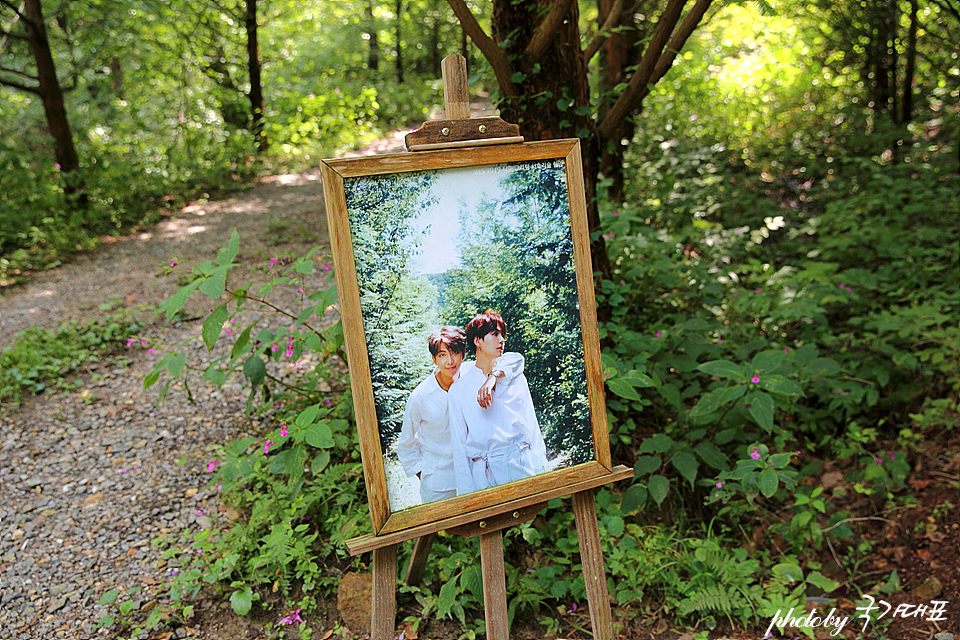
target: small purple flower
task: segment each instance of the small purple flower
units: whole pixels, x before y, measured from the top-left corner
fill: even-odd
[[[126,342],[126,347],[129,348],[136,344],[138,342],[137,338],[128,338]]]
[[[294,353],[293,350],[288,348],[288,349],[285,350],[285,357],[289,358],[288,359],[293,357]]]
[[[655,336],[656,338],[660,338],[661,336],[661,330],[660,332],[659,330],[655,332]]]
[[[715,485],[718,489],[723,487],[723,482],[719,482]]]
[[[733,295],[734,298],[737,298],[738,296],[738,292],[734,292]]]
[[[755,448],[750,452],[750,457],[754,460],[759,460],[761,456],[759,452],[759,449]]]
[[[760,293],[760,289],[758,288],[757,288],[754,290],[754,294],[758,294]]]
[[[791,350],[787,347],[784,347],[783,352],[785,353],[787,353]]]
[[[891,461],[895,461],[895,454],[892,452],[891,452],[888,454]]]
[[[302,288],[299,288],[298,287],[297,292],[301,294],[305,292],[304,291]]]
[[[614,218],[619,216],[619,212],[620,211],[616,210],[613,213]]]
[[[204,514],[204,511],[201,509],[197,509],[195,513],[196,513],[197,516],[200,516]]]
[[[272,441],[267,441],[264,443],[263,450],[264,454],[268,454],[270,446],[274,445],[276,443]]]
[[[848,293],[852,293],[853,290],[852,287],[848,286],[847,285],[846,290]]]
[[[759,377],[756,373],[751,379],[750,382],[756,384],[760,382],[760,378]]]
[[[213,472],[219,462],[219,461],[215,459],[212,459],[208,462],[207,467],[207,471],[209,472]]]
[[[177,266],[179,264],[176,262],[172,262],[169,264],[170,268],[173,268]]]
[[[875,462],[878,464],[883,464],[883,460],[882,458],[878,456],[879,457],[875,457]]]
[[[271,352],[276,352],[279,350],[279,346],[276,342],[272,342],[270,348]]]
[[[844,290],[846,287],[847,286],[843,283],[840,283],[839,288],[840,290]]]
[[[150,348],[147,351],[149,356],[150,355],[155,355],[157,352],[157,350],[153,348]]]
[[[280,428],[280,437],[287,437],[288,435],[288,430],[287,425],[281,423]]]
[[[718,345],[722,345],[723,343],[723,339],[721,338],[722,339],[718,339],[717,343]]]

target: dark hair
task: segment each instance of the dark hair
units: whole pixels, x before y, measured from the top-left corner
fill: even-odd
[[[470,354],[474,354],[476,350],[475,339],[481,339],[491,332],[498,331],[505,338],[507,334],[505,322],[500,315],[491,311],[488,311],[473,318],[466,326],[466,338],[467,348]]]
[[[430,334],[428,338],[428,347],[432,357],[436,357],[439,352],[441,344],[445,345],[450,352],[455,353],[464,354],[466,350],[466,343],[464,333],[459,327],[453,326],[443,326]]]

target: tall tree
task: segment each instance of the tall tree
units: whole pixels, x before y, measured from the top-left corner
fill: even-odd
[[[55,142],[55,155],[61,172],[67,180],[71,191],[82,195],[82,185],[75,172],[79,169],[79,159],[74,143],[64,101],[64,94],[58,76],[40,0],[23,0],[19,6],[8,0],[0,0],[0,15],[10,18],[10,25],[0,32],[4,42],[16,40],[27,45],[32,55],[33,68],[0,66],[0,85],[37,95],[42,102],[49,131]]]
[[[624,122],[638,113],[650,88],[665,75],[688,39],[707,14],[713,0],[695,0],[690,7],[688,0],[670,0],[642,2],[649,23],[643,31],[637,30],[630,44],[635,47],[635,55],[621,67],[622,81],[611,87],[604,85],[607,94],[600,110],[595,107],[590,59],[611,33],[629,32],[636,11],[624,11],[614,3],[601,2],[599,40],[585,52],[581,43],[579,4],[573,0],[493,0],[492,33],[485,32],[464,0],[448,0],[464,29],[492,66],[500,91],[500,109],[504,118],[519,124],[526,140],[538,140],[563,137],[578,137],[582,140],[589,223],[592,230],[599,229],[600,220],[595,197],[602,152],[608,152],[614,160],[624,152],[617,135],[623,132]],[[593,266],[605,276],[609,270],[602,238],[593,243]],[[620,162],[610,161],[604,169],[612,174],[622,170]],[[639,33],[650,32],[642,42]],[[626,74],[627,66],[635,67],[632,73]]]
[[[247,63],[250,80],[250,88],[248,94],[251,107],[251,119],[253,136],[258,148],[262,152],[266,150],[268,145],[267,135],[264,131],[264,102],[261,78],[261,66],[259,50],[258,33],[257,0],[245,0],[245,21],[247,40]]]

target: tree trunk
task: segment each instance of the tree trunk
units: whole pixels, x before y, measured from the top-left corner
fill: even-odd
[[[599,88],[601,99],[598,116],[601,120],[613,104],[613,92],[615,87],[628,80],[626,69],[635,62],[639,53],[637,43],[641,40],[632,20],[634,9],[621,2],[619,6],[619,17],[615,25],[623,25],[616,33],[611,33],[600,49],[599,70]],[[608,194],[613,202],[623,202],[625,182],[623,167],[623,156],[626,146],[633,137],[635,129],[632,119],[627,118],[620,123],[606,144],[601,144],[600,172],[606,178],[612,181]],[[602,26],[611,12],[617,9],[615,0],[599,0],[598,5],[599,11],[598,24]]]
[[[373,10],[372,0],[368,0],[365,10],[367,34],[369,39],[368,60],[368,69],[374,71],[379,70],[379,56],[380,52],[378,39]]]
[[[55,154],[61,172],[67,174],[76,171],[79,167],[79,159],[74,145],[65,107],[62,90],[59,83],[48,39],[40,0],[24,0],[24,21],[31,49],[35,59],[39,84],[36,92],[41,98],[50,132],[55,142]]]
[[[268,138],[264,130],[264,111],[265,107],[262,89],[261,68],[258,43],[257,0],[246,0],[246,8],[245,23],[247,35],[247,44],[248,64],[250,79],[250,90],[248,95],[251,107],[251,123],[254,140],[260,153],[266,151],[268,146]]]
[[[550,0],[537,0],[527,3],[500,1],[494,3],[492,18],[493,38],[500,43],[507,42],[506,52],[513,60],[513,70],[524,75],[524,79],[516,83],[520,95],[515,97],[504,96],[499,106],[504,120],[518,124],[525,140],[546,140],[575,137],[580,138],[587,204],[588,222],[591,230],[599,229],[600,222],[596,191],[599,169],[600,143],[593,118],[587,70],[580,43],[578,6],[576,2],[569,2],[569,10],[549,46],[535,61],[526,49],[536,30],[554,3]],[[609,263],[603,239],[599,238],[592,246],[593,267],[605,280],[610,276]]]
[[[396,0],[396,25],[395,30],[396,48],[395,67],[398,83],[404,83],[404,75],[402,51],[402,32],[401,27],[403,4],[403,0]]]
[[[912,119],[913,113],[913,85],[917,48],[917,35],[919,27],[918,18],[918,0],[910,0],[910,22],[906,55],[906,65],[903,79],[901,124],[909,123]]]

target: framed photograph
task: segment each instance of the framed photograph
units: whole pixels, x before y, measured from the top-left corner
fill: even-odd
[[[374,533],[383,535],[503,505],[610,473],[611,467],[579,140],[556,141],[454,149],[324,161],[321,167],[364,473]]]

